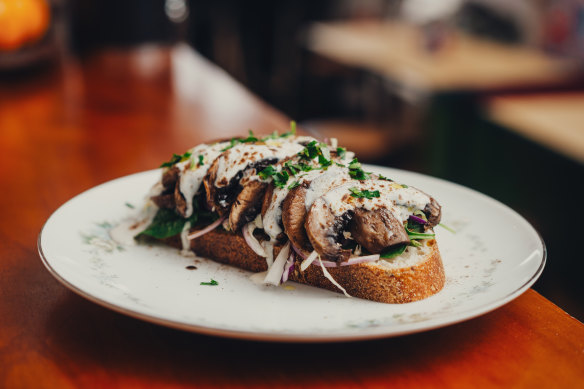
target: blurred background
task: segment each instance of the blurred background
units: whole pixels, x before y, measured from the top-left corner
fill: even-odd
[[[0,0],[0,105],[33,92],[35,85],[46,85],[52,71],[61,73],[70,116],[78,114],[81,92],[93,90],[91,74],[98,69],[109,74],[114,82],[126,83],[129,74],[124,52],[139,53],[132,65],[149,82],[166,83],[165,49],[187,44],[269,104],[300,123],[305,130],[319,137],[335,136],[365,162],[418,171],[460,183],[490,195],[521,213],[540,232],[548,247],[548,264],[535,289],[577,318],[584,321],[584,250],[579,247],[579,230],[584,210],[584,109],[584,1],[580,0],[336,0],[311,1],[223,0],[213,1],[191,0]],[[126,96],[103,95],[98,98],[86,92],[86,98],[105,109],[138,110],[144,95],[154,94],[148,83],[130,84]],[[27,99],[27,112],[35,113],[35,105]],[[110,52],[106,61],[97,54]]]

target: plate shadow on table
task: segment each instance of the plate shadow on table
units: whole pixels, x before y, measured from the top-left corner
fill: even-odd
[[[146,377],[153,382],[212,384],[217,386],[228,385],[236,377],[241,386],[252,385],[260,380],[276,380],[278,376],[299,385],[322,382],[329,384],[354,382],[356,376],[374,380],[389,374],[398,379],[408,379],[425,371],[439,369],[442,364],[460,363],[469,364],[483,359],[482,346],[492,341],[496,331],[502,353],[523,353],[525,347],[517,347],[518,338],[507,331],[503,337],[493,325],[496,321],[479,318],[463,323],[440,329],[402,337],[356,342],[311,344],[307,343],[268,343],[206,336],[167,328],[122,315],[87,301],[67,291],[63,299],[55,305],[45,328],[44,336],[54,358],[66,376],[74,378],[83,372],[75,371],[81,366],[99,376],[113,377],[124,376]],[[506,315],[501,310],[489,315]],[[524,337],[525,343],[528,348],[528,338]],[[515,343],[515,347],[505,346]],[[73,355],[75,362],[69,360]]]

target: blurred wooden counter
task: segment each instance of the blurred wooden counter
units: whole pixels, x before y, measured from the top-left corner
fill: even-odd
[[[584,164],[584,92],[555,92],[553,93],[542,93],[492,96],[486,99],[485,104],[488,118],[497,124],[516,132],[529,139],[555,151],[560,154]]]
[[[59,205],[83,190],[119,176],[155,167],[170,155],[205,140],[239,134],[250,127],[262,133],[287,127],[288,119],[249,93],[220,70],[184,46],[170,51],[150,47],[127,52],[109,52],[91,57],[82,63],[66,62],[62,70],[0,82],[0,188],[2,192],[0,228],[0,388],[82,388],[285,387],[398,387],[576,387],[584,382],[584,326],[531,289],[510,304],[482,317],[442,329],[405,337],[357,343],[315,345],[258,343],[215,338],[173,330],[126,317],[87,301],[63,287],[43,268],[36,249],[36,238],[45,220]]]
[[[427,50],[424,36],[421,30],[408,24],[397,22],[333,22],[329,23],[315,23],[308,28],[306,42],[307,48],[317,54],[346,65],[362,68],[387,77],[395,82],[408,87],[435,91],[444,90],[484,90],[555,83],[563,81],[577,71],[577,65],[573,62],[551,57],[531,48],[515,45],[506,45],[479,39],[455,32],[443,33],[443,40],[439,49],[432,51]]]

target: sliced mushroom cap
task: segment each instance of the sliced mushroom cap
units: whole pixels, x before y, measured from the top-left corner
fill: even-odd
[[[373,180],[359,181],[355,180],[334,188],[316,200],[308,213],[307,220],[305,224],[307,235],[313,247],[321,256],[333,261],[345,260],[348,256],[343,250],[341,243],[344,236],[343,232],[348,228],[356,242],[362,245],[370,252],[376,254],[387,248],[396,244],[409,242],[409,237],[403,226],[414,211],[425,209],[429,205],[433,207],[440,206],[431,201],[430,197],[417,189],[382,180]]]
[[[183,195],[180,190],[180,185],[181,177],[179,177],[175,187],[174,194],[174,199],[176,207],[176,210],[181,216],[186,217],[187,203],[184,196]]]
[[[285,231],[293,245],[299,249],[308,252],[312,251],[311,245],[305,230],[305,223],[307,214],[315,199],[323,195],[332,188],[347,182],[351,179],[348,173],[348,169],[337,166],[333,166],[326,170],[320,170],[314,171],[297,187],[291,190],[284,200],[283,204],[282,221]]]
[[[371,253],[379,253],[385,249],[394,245],[399,244],[409,243],[410,239],[402,223],[388,210],[384,208],[380,208],[373,210],[369,210],[362,208],[357,208],[354,212],[353,218],[350,225],[350,232],[355,241],[365,248]]]
[[[253,220],[259,212],[264,198],[264,193],[268,185],[260,181],[248,181],[243,187],[243,188],[232,205],[229,216],[229,223],[231,231],[236,231],[245,224]]]
[[[285,232],[291,242],[295,247],[304,251],[311,251],[310,243],[306,234],[304,226],[307,213],[305,205],[306,190],[310,183],[305,182],[299,186],[289,191],[289,192],[282,204],[282,221]]]
[[[325,202],[321,198],[314,202],[306,219],[305,226],[306,232],[312,246],[322,259],[338,262],[346,261],[351,256],[351,250],[344,249],[339,242],[340,236],[350,220],[350,216],[348,213],[340,217],[336,217]]]
[[[427,227],[433,227],[439,224],[441,219],[441,206],[434,198],[430,197],[430,202],[426,206],[423,211],[427,217],[428,221]]]
[[[175,166],[172,167],[164,171],[162,177],[162,184],[165,189],[174,188],[179,177],[179,169]]]
[[[161,194],[156,196],[152,196],[151,199],[159,208],[169,209],[173,209],[175,208],[175,204],[174,193],[169,193],[167,194]]]

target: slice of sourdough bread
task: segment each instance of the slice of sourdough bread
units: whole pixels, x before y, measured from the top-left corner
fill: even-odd
[[[403,254],[397,258],[348,266],[332,267],[326,268],[331,276],[352,296],[385,303],[406,303],[421,300],[439,292],[444,287],[445,279],[444,270],[438,247],[435,240],[427,240],[425,246],[416,248],[409,246]],[[298,262],[289,276],[290,280],[339,292],[341,291],[327,279],[323,274],[322,268],[315,262],[304,271],[300,271]]]
[[[416,301],[429,297],[442,289],[445,282],[444,270],[438,247],[435,240],[426,240],[423,247],[415,247],[409,246],[403,254],[397,258],[349,266],[327,267],[328,272],[351,296],[386,303],[404,303]],[[191,249],[199,256],[254,272],[266,271],[268,267],[265,258],[258,255],[249,247],[240,232],[236,234],[217,229],[191,241]],[[322,269],[317,260],[304,271],[299,270],[301,261],[296,261],[289,274],[289,280],[341,293],[341,291],[324,276]],[[181,249],[180,237],[176,236],[164,240],[165,243]],[[282,246],[278,245],[273,249],[275,258]]]

